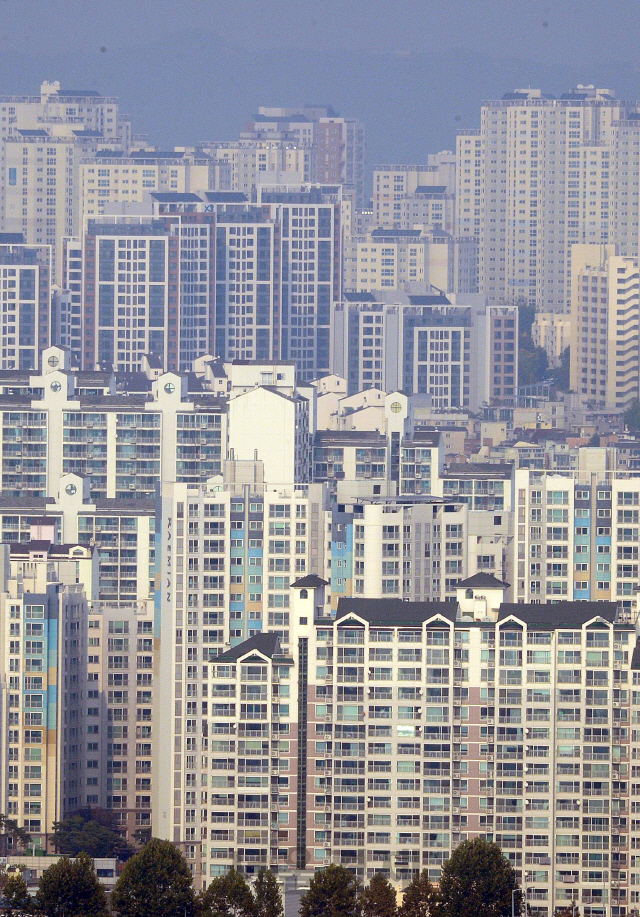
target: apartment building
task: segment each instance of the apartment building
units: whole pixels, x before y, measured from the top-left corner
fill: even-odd
[[[617,602],[620,608],[635,614],[638,569],[636,563],[635,524],[638,520],[638,483],[632,473],[609,473],[568,472],[559,474],[522,470],[515,471],[515,485],[517,496],[517,597],[527,601],[562,599]]]
[[[239,192],[250,194],[260,184],[285,184],[314,182],[316,173],[316,153],[310,140],[300,141],[290,139],[252,139],[248,132],[243,132],[239,141],[224,142],[212,141],[199,144],[199,150],[212,158],[216,165],[218,176],[208,184],[200,186],[200,190],[207,189]]]
[[[257,140],[268,140],[272,137],[292,140],[311,145],[314,154],[313,165],[315,172],[311,180],[326,184],[340,184],[346,192],[354,195],[357,204],[361,206],[364,201],[364,165],[365,133],[364,125],[357,119],[341,117],[329,107],[319,106],[307,106],[300,108],[261,107],[253,118],[245,124],[245,135]]]
[[[160,642],[158,708],[175,710],[175,716],[160,720],[154,808],[154,832],[181,844],[202,881],[227,869],[233,861],[248,872],[264,861],[262,850],[242,846],[278,840],[277,860],[292,863],[285,838],[267,834],[275,828],[287,834],[286,825],[295,826],[295,787],[286,775],[289,753],[295,754],[297,703],[294,687],[289,691],[288,673],[297,638],[290,616],[291,583],[324,566],[324,537],[327,496],[323,485],[261,484],[252,463],[236,463],[231,482],[198,487],[176,484],[163,487],[161,517],[161,632],[173,636]],[[233,844],[236,820],[227,809],[235,806],[237,786],[240,806],[265,812],[244,812],[238,823],[237,845]],[[225,671],[229,681],[224,689],[212,683]],[[280,807],[291,814],[273,819],[268,815]],[[269,760],[280,757],[280,778]],[[271,745],[271,740],[282,738],[283,746]],[[265,770],[261,756],[264,751],[268,759]],[[252,651],[242,656],[247,644]],[[229,700],[237,695],[243,703]]]
[[[569,312],[570,304],[571,249],[575,243],[620,243],[620,255],[637,258],[637,200],[634,196],[634,170],[638,152],[637,103],[617,101],[611,90],[581,86],[555,99],[535,89],[520,89],[482,105],[480,131],[463,132],[458,136],[456,186],[456,233],[477,236],[479,248],[479,289],[494,302],[511,303],[523,300],[546,312]]]
[[[419,224],[449,233],[454,234],[455,215],[456,156],[449,151],[429,155],[426,165],[380,165],[373,168],[373,225],[387,229],[410,229]]]
[[[491,307],[482,296],[446,296],[439,292],[421,293],[379,290],[374,293],[347,293],[335,310],[332,327],[332,372],[347,380],[349,394],[372,386],[386,391],[401,390],[410,393],[430,394],[434,408],[443,409],[466,407],[476,410],[485,403],[514,403],[517,374],[517,311],[514,307]]]
[[[78,235],[80,228],[80,165],[103,148],[125,151],[129,149],[131,141],[131,124],[120,112],[118,100],[89,90],[63,90],[58,82],[43,83],[38,96],[3,96],[0,102],[0,221],[3,231],[23,234],[26,244],[51,245],[53,254],[53,278],[59,282],[62,264],[62,241],[64,237]]]
[[[79,228],[84,228],[88,218],[95,219],[112,210],[113,205],[140,205],[148,201],[151,191],[182,193],[198,192],[212,187],[211,160],[206,153],[183,150],[163,151],[143,149],[128,152],[108,150],[99,150],[93,160],[83,163],[80,167],[80,217]]]
[[[85,806],[113,809],[115,820],[131,840],[151,831],[151,740],[153,657],[153,601],[122,602],[111,594],[108,602],[100,599],[102,589],[97,544],[57,543],[56,532],[59,522],[54,516],[31,517],[30,534],[38,538],[7,545],[5,581],[0,613],[3,646],[3,706],[7,731],[3,745],[0,785],[4,808],[30,833],[37,848],[51,849],[54,822]]]
[[[64,584],[56,577],[54,565],[49,565],[45,546],[40,542],[40,550],[32,552],[27,572],[19,561],[15,572],[11,570],[8,545],[2,548],[2,589],[0,593],[0,629],[2,648],[2,699],[3,721],[2,764],[0,771],[0,793],[4,810],[32,835],[35,845],[45,848],[55,821],[61,818],[65,809],[65,790],[61,776],[62,763],[70,753],[69,746],[75,741],[77,751],[82,681],[79,654],[60,652],[61,646],[67,638],[78,641],[81,622],[86,617],[87,601],[82,585]],[[73,736],[67,723],[75,723]]]
[[[615,246],[577,245],[572,250],[570,377],[572,390],[577,393],[582,404],[607,410],[627,409],[640,393],[639,361],[640,289],[637,261],[617,255]]]
[[[5,370],[32,369],[37,368],[40,351],[50,345],[52,336],[51,315],[52,249],[49,245],[25,245],[21,234],[0,234],[0,307],[2,314],[2,324],[0,328],[1,368]]]
[[[341,598],[334,617],[313,617],[315,606],[324,607],[325,580],[309,577],[292,585],[292,614],[299,622],[291,655],[282,655],[274,637],[258,634],[217,659],[222,669],[211,669],[210,688],[217,698],[214,734],[229,773],[236,767],[237,786],[228,781],[217,795],[208,875],[216,875],[236,861],[249,873],[263,866],[284,870],[340,863],[365,881],[380,871],[401,888],[425,868],[437,883],[442,866],[459,842],[479,836],[498,843],[516,870],[530,908],[537,917],[551,917],[556,908],[577,904],[593,917],[628,915],[638,895],[634,866],[635,832],[632,774],[637,669],[635,626],[610,603],[505,604],[505,585],[494,576],[483,574],[459,582],[455,601],[407,601],[391,598]],[[250,798],[245,791],[246,766],[256,767],[255,792]],[[292,706],[283,709],[279,689],[284,683]],[[242,846],[234,858],[235,830]],[[262,703],[250,709],[249,694]],[[294,794],[297,816],[293,825]]]
[[[158,220],[147,217],[90,221],[83,242],[83,314],[82,319],[83,341],[82,365],[90,370],[101,364],[126,372],[141,371],[143,356],[148,353],[157,355],[165,369],[180,370],[188,369],[196,358],[213,351],[215,337],[212,305],[215,271],[213,218],[205,214],[175,214]]]
[[[396,229],[379,229],[373,229],[365,236],[349,236],[345,242],[344,271],[344,290],[351,292],[368,292],[388,288],[401,289],[410,283],[425,283],[442,291],[465,294],[476,292],[476,268],[477,246],[473,239],[456,239],[447,232],[422,228]]]

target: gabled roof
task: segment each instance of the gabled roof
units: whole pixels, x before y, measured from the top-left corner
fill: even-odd
[[[249,638],[241,643],[215,658],[215,662],[235,661],[255,651],[270,658],[278,654],[279,646],[279,639],[277,635],[273,633],[263,633],[261,632]]]
[[[527,626],[537,626],[550,629],[577,628],[596,617],[600,617],[611,623],[615,621],[617,607],[615,602],[563,601],[565,602],[537,604],[504,603],[500,605],[498,620],[501,621],[510,616],[514,616],[526,622]]]
[[[457,603],[453,602],[409,602],[398,599],[376,599],[340,598],[335,619],[339,620],[352,612],[372,624],[391,626],[419,626],[425,621],[439,614],[444,616],[450,621],[456,621]]]
[[[315,574],[309,574],[295,581],[291,586],[291,588],[316,588],[321,586],[328,585],[328,581]]]
[[[469,588],[506,588],[509,584],[496,578],[493,574],[483,572],[479,572],[474,575],[464,580],[458,582],[458,588],[462,587]]]

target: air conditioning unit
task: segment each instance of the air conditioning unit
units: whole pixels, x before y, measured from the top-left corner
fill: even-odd
[[[493,718],[489,718],[486,720],[486,724],[489,725],[493,726],[494,724],[494,720]]]
[[[325,722],[331,722],[332,720],[332,716],[329,714],[325,716]]]
[[[324,842],[324,847],[325,849],[329,849],[331,846],[331,842],[327,841]]]
[[[622,649],[622,644],[620,643],[614,643],[614,649],[618,649],[616,650]]]
[[[325,759],[331,759],[332,757],[332,752],[328,751],[326,752],[325,753]]]
[[[488,762],[493,761],[494,757],[492,754],[488,754],[486,757],[486,759]]]
[[[619,708],[621,703],[613,701],[613,707],[615,708]]]
[[[456,815],[460,813],[460,811],[459,807],[453,807],[452,810],[452,814]]]

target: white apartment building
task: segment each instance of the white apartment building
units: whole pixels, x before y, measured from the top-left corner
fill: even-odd
[[[236,696],[236,689],[215,690],[210,682],[233,657],[233,648],[249,638],[259,650],[265,637],[279,642],[282,665],[291,666],[290,655],[298,642],[290,611],[291,583],[324,566],[326,491],[322,485],[227,484],[220,482],[197,488],[179,484],[165,486],[162,493],[161,628],[163,636],[159,657],[158,710],[174,710],[175,716],[161,718],[155,770],[154,833],[180,843],[203,879],[228,867],[233,847],[219,842],[234,839],[228,833],[235,820],[219,816],[236,798],[236,786],[246,808],[259,808],[264,795],[266,809],[295,811],[295,799],[288,796],[289,778],[274,779],[274,768],[263,770],[261,761],[250,760],[261,754],[263,739],[272,739],[259,720],[282,722],[282,737],[289,742],[289,722],[294,723],[297,709],[295,693],[275,690],[272,711],[270,694],[252,682],[263,681],[263,670],[225,669],[230,678],[240,675],[239,705],[229,699]],[[241,827],[260,829],[257,834],[242,832],[243,843],[253,844],[269,826],[268,820],[255,822],[248,814]],[[234,726],[209,725],[209,717],[232,716]],[[249,758],[239,762],[219,755],[237,749]],[[239,866],[256,863],[245,849],[238,850]],[[267,754],[286,758],[285,747],[271,749],[267,741]],[[277,694],[289,707],[277,709]],[[254,707],[255,701],[268,703],[268,707]],[[285,670],[277,673],[287,685]],[[237,721],[255,721],[239,726]],[[281,791],[287,800],[276,798]]]
[[[570,346],[571,338],[571,317],[553,313],[537,312],[531,330],[532,340],[535,346],[541,347],[545,350],[551,369],[560,366],[562,353]],[[572,256],[575,260],[578,249],[574,247]]]
[[[315,155],[310,142],[274,139],[243,139],[229,142],[213,141],[200,144],[199,150],[211,157],[216,162],[222,182],[199,185],[200,190],[210,189],[236,191],[250,194],[260,184],[291,184],[308,182],[314,180],[315,170]],[[226,171],[220,172],[222,164],[228,164],[229,178],[226,182]],[[195,185],[191,190],[197,190]]]
[[[409,393],[430,395],[434,408],[468,407],[475,410],[485,403],[513,403],[516,394],[518,316],[515,307],[489,305],[486,298],[477,294],[468,296],[449,296],[433,291],[422,293],[415,291],[379,290],[372,293],[345,293],[343,302],[336,307],[332,322],[332,372],[346,379],[350,394],[372,386],[387,391],[401,390]]]
[[[36,369],[41,351],[50,344],[53,332],[51,314],[52,246],[25,245],[18,241],[21,235],[0,234],[0,310],[2,317],[0,328],[0,367],[5,370],[26,369]]]
[[[373,181],[373,224],[378,227],[390,229],[411,229],[417,224],[423,224],[435,229],[454,234],[455,213],[456,157],[454,153],[445,151],[429,156],[426,165],[379,165],[374,168]]]
[[[86,228],[86,219],[100,217],[114,204],[127,205],[149,203],[149,213],[151,213],[150,192],[186,193],[202,191],[212,187],[210,171],[211,161],[207,154],[178,150],[173,151],[135,150],[128,155],[112,151],[99,151],[94,159],[83,163],[80,167],[80,214],[79,227]]]
[[[0,100],[0,224],[5,232],[22,232],[26,243],[52,245],[54,252],[54,277],[61,278],[62,240],[65,236],[77,235],[80,227],[80,164],[104,146],[116,150],[128,150],[131,142],[131,127],[129,121],[120,113],[118,99],[100,96],[98,92],[83,90],[62,90],[58,82],[44,82],[39,96],[4,96]]]
[[[445,292],[466,294],[475,292],[476,255],[477,247],[473,239],[457,239],[445,232],[417,228],[392,230],[374,229],[366,236],[348,236],[345,242],[343,287],[348,292],[368,292],[388,288],[400,289],[411,283],[425,283]]]
[[[334,618],[319,618],[316,607],[324,607],[325,580],[308,576],[291,586],[296,643],[288,656],[270,634],[257,635],[224,653],[208,671],[208,703],[215,697],[204,756],[209,767],[211,740],[219,757],[214,804],[205,841],[187,821],[179,831],[203,849],[202,882],[235,864],[249,874],[267,865],[281,872],[340,863],[365,881],[380,871],[401,888],[425,868],[435,883],[446,860],[459,842],[479,836],[498,843],[516,870],[532,914],[545,917],[575,902],[592,917],[623,917],[638,897],[634,867],[635,831],[633,784],[637,668],[635,628],[608,603],[504,604],[504,583],[487,574],[461,581],[454,602],[405,602],[392,598],[342,599]],[[198,797],[198,766],[205,737],[193,737],[186,773]],[[185,812],[195,804],[179,801]]]
[[[482,105],[480,131],[462,132],[457,140],[456,233],[476,236],[479,246],[479,290],[495,302],[525,301],[546,312],[569,312],[571,249],[574,244],[619,242],[621,255],[637,257],[638,200],[635,194],[638,147],[637,103],[617,101],[610,90],[578,85],[577,89],[554,99],[535,89],[520,89]]]
[[[609,410],[625,409],[637,398],[640,391],[639,361],[640,357],[640,286],[637,260],[617,256],[616,246],[579,245],[573,247],[571,281],[571,347],[570,378],[572,390],[576,392],[581,403]]]

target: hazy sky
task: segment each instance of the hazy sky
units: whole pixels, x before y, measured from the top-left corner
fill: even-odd
[[[349,0],[0,0],[0,93],[36,92],[41,79],[60,79],[64,87],[91,88],[120,96],[123,107],[134,117],[134,128],[160,144],[191,143],[205,139],[232,139],[259,104],[332,103],[341,113],[359,116],[366,122],[369,162],[418,160],[442,146],[452,147],[458,127],[477,127],[480,101],[522,85],[538,85],[549,91],[562,91],[578,83],[594,83],[618,90],[618,95],[640,97],[640,46],[636,37],[640,0]]]

